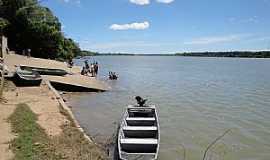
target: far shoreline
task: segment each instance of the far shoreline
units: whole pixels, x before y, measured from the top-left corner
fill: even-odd
[[[264,51],[237,51],[219,52],[183,52],[179,53],[163,54],[151,54],[147,53],[145,54],[127,53],[103,53],[86,51],[82,51],[83,54],[80,55],[74,58],[77,59],[82,57],[93,56],[170,56],[189,57],[211,57],[230,58],[270,58],[270,51],[266,51],[268,50]]]

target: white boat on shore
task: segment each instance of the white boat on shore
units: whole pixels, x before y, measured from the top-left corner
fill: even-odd
[[[39,74],[38,72],[33,71],[23,70],[19,68],[17,68],[13,78],[13,82],[18,86],[39,86],[41,84],[42,78]]]
[[[160,141],[160,133],[158,117],[157,110],[154,105],[145,106],[141,107],[132,105],[129,105],[126,110],[120,124],[118,135],[118,146],[119,158],[122,160],[156,160],[158,156]]]

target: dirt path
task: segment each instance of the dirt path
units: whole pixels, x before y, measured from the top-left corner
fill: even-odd
[[[62,132],[61,126],[69,122],[65,116],[61,114],[59,108],[59,104],[53,93],[50,91],[46,85],[42,85],[39,87],[33,87],[17,88],[14,90],[5,91],[3,96],[4,96],[5,101],[0,103],[0,126],[1,130],[0,139],[0,160],[7,160],[12,159],[13,155],[11,151],[9,150],[9,146],[8,142],[12,140],[15,136],[12,134],[10,125],[7,121],[8,117],[12,114],[15,109],[17,104],[24,103],[28,104],[31,109],[34,113],[38,115],[38,119],[37,123],[43,128],[45,129],[46,133],[50,136],[56,136],[61,134]]]
[[[31,109],[34,113],[38,115],[38,123],[41,127],[45,129],[46,133],[51,136],[55,136],[59,135],[62,131],[61,126],[69,122],[64,115],[61,114],[59,108],[59,104],[53,93],[50,91],[46,85],[43,84],[39,87],[20,87],[18,88],[14,91],[9,92],[5,92],[4,95],[8,101],[8,105],[9,104],[15,105],[21,103],[26,103]]]

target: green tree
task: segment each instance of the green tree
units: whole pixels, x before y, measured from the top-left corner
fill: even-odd
[[[9,21],[5,19],[0,17],[0,35],[4,33],[5,28],[9,25]]]
[[[61,56],[60,54],[59,57],[63,57],[65,59],[70,59],[74,57],[75,57],[80,54],[81,51],[78,44],[75,43],[72,39],[68,38],[64,38],[63,45],[62,52],[60,52]]]
[[[18,27],[16,37],[17,44],[16,48],[21,50],[23,49],[30,48],[32,51],[32,55],[36,57],[49,58],[56,58],[58,52],[61,52],[61,46],[64,40],[63,34],[61,32],[61,25],[57,18],[53,15],[51,11],[47,8],[39,6],[32,6],[28,7],[25,7],[18,10],[16,16],[15,21],[15,25]]]
[[[13,50],[17,51],[17,53],[21,53],[25,49],[31,49],[31,55],[36,57],[49,58],[61,58],[63,59],[72,58],[80,53],[80,49],[78,45],[71,39],[65,38],[61,30],[61,24],[58,19],[58,18],[53,15],[49,8],[44,7],[40,5],[38,0],[0,0],[0,31],[4,33],[8,37],[9,43],[9,47]]]
[[[12,22],[13,22],[14,19],[16,15],[16,12],[21,8],[29,6],[36,5],[38,4],[38,1],[36,0],[1,0],[0,5],[1,5],[0,7],[2,11],[2,14],[0,16],[7,19]]]

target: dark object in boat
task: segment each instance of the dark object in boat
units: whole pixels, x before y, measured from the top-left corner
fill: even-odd
[[[21,66],[19,67],[23,70],[29,70],[38,72],[41,75],[48,75],[59,76],[63,76],[67,74],[68,74],[68,72],[62,69],[57,69],[41,68],[35,67],[25,66]]]
[[[14,82],[16,86],[39,86],[42,80],[42,79],[38,72],[26,70],[23,70],[19,68],[17,68],[13,78],[13,82]]]
[[[137,104],[141,107],[143,107],[145,104],[147,100],[148,99],[144,99],[139,96],[136,96],[135,98],[137,102]]]
[[[117,80],[118,78],[118,77],[115,72],[109,72],[109,79],[112,80]]]
[[[151,105],[146,107],[138,107],[130,104],[127,108],[121,121],[118,133],[118,147],[119,159],[124,160],[133,160],[137,159],[148,160],[156,160],[158,157],[159,148],[160,144],[160,131],[157,111],[155,106]]]

